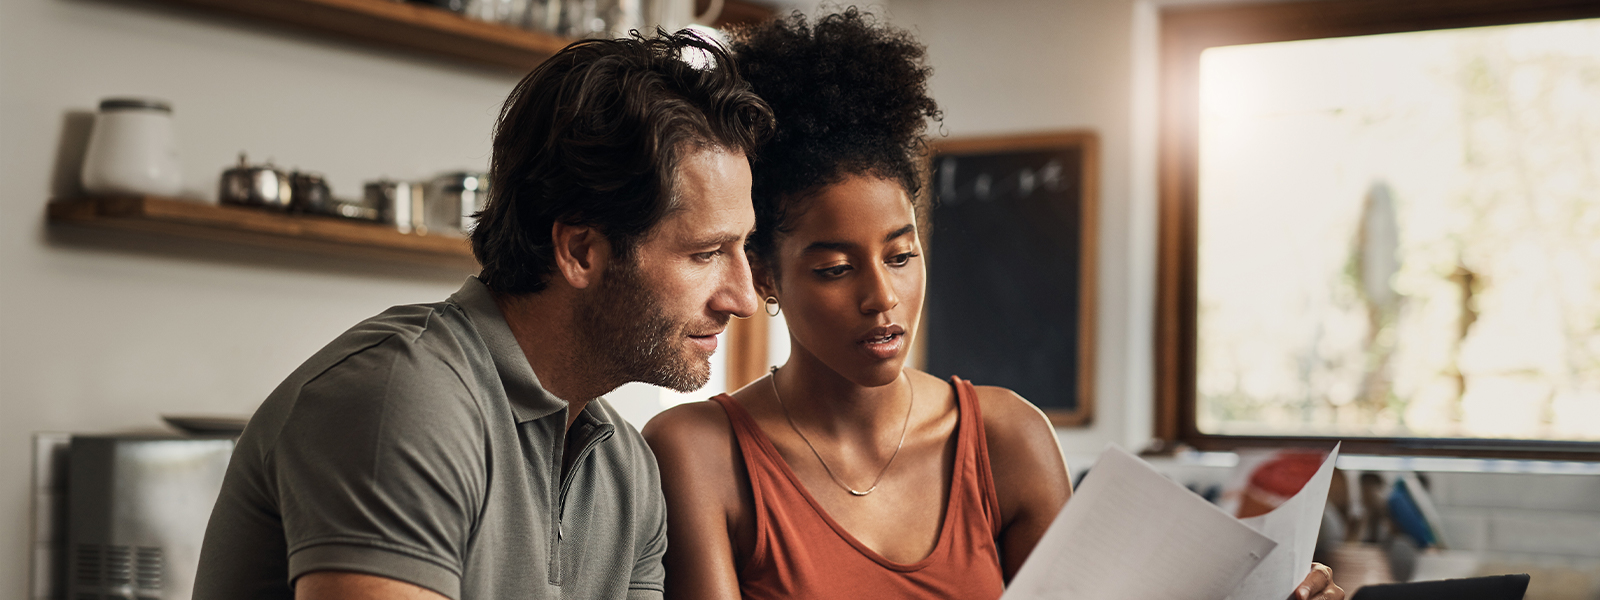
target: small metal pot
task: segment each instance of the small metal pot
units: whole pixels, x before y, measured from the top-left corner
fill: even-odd
[[[289,175],[269,164],[262,166],[249,166],[245,153],[241,153],[238,166],[224,171],[221,177],[219,189],[219,201],[224,204],[261,207],[287,211],[293,199],[293,192]]]
[[[470,233],[476,222],[474,215],[482,209],[487,197],[487,175],[474,172],[453,172],[439,175],[430,182],[426,202],[426,223],[429,233],[439,233],[456,236],[463,236]]]
[[[332,214],[334,209],[330,189],[324,178],[320,174],[297,171],[290,174],[291,194],[291,209],[295,211],[316,214]]]
[[[378,180],[364,184],[365,204],[376,207],[380,221],[394,226],[399,232],[408,234],[412,233],[423,234],[427,233],[425,214],[423,185],[409,182],[386,180]]]

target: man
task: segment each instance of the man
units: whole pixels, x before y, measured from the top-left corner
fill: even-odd
[[[589,40],[566,48],[526,77],[509,96],[494,139],[491,198],[471,239],[483,271],[443,303],[395,307],[347,331],[295,371],[262,405],[239,441],[206,534],[195,595],[198,600],[260,598],[427,598],[431,599],[660,598],[666,522],[656,462],[638,434],[599,396],[631,380],[690,391],[709,379],[709,358],[730,316],[750,316],[757,307],[742,246],[753,225],[748,154],[772,128],[771,112],[738,76],[722,49],[689,35],[643,40]],[[710,66],[696,69],[681,59],[684,52],[701,53]]]

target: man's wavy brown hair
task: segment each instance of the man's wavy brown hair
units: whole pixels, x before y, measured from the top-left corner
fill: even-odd
[[[555,265],[551,234],[555,221],[596,227],[608,239],[620,259],[628,260],[639,242],[679,204],[673,193],[678,168],[683,157],[695,150],[713,147],[750,156],[773,129],[773,114],[742,78],[727,51],[715,42],[686,31],[647,38],[578,41],[566,47],[528,74],[514,89],[503,106],[494,137],[488,202],[471,235],[472,250],[483,268],[480,278],[494,291],[513,295],[544,291]],[[685,60],[692,53],[704,59],[698,66]]]

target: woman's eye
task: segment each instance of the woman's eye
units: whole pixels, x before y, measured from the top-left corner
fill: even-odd
[[[919,254],[914,252],[901,253],[890,258],[887,263],[893,266],[904,266],[913,258],[919,256]]]
[[[850,265],[838,265],[831,267],[816,269],[813,271],[824,278],[838,278],[851,269]]]

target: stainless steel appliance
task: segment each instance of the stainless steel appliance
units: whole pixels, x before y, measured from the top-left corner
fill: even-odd
[[[451,172],[439,175],[430,182],[425,199],[425,221],[428,233],[458,236],[469,234],[476,222],[475,213],[482,210],[487,199],[487,187],[488,179],[485,174],[473,172]]]
[[[72,438],[68,461],[67,563],[66,568],[67,599],[187,600],[191,597],[203,536],[235,443],[227,436],[198,437],[151,435],[76,436]]]
[[[226,204],[269,208],[280,210],[289,209],[293,195],[289,173],[278,169],[269,163],[265,165],[250,165],[245,154],[241,153],[236,167],[225,170],[221,176],[219,188],[219,203]]]
[[[301,171],[292,171],[289,176],[291,191],[290,210],[307,213],[318,214],[336,214],[335,202],[325,178],[321,174]]]
[[[383,179],[365,183],[364,194],[367,205],[376,207],[379,215],[379,220],[395,227],[399,232],[409,234],[427,234],[424,203],[425,184]]]

